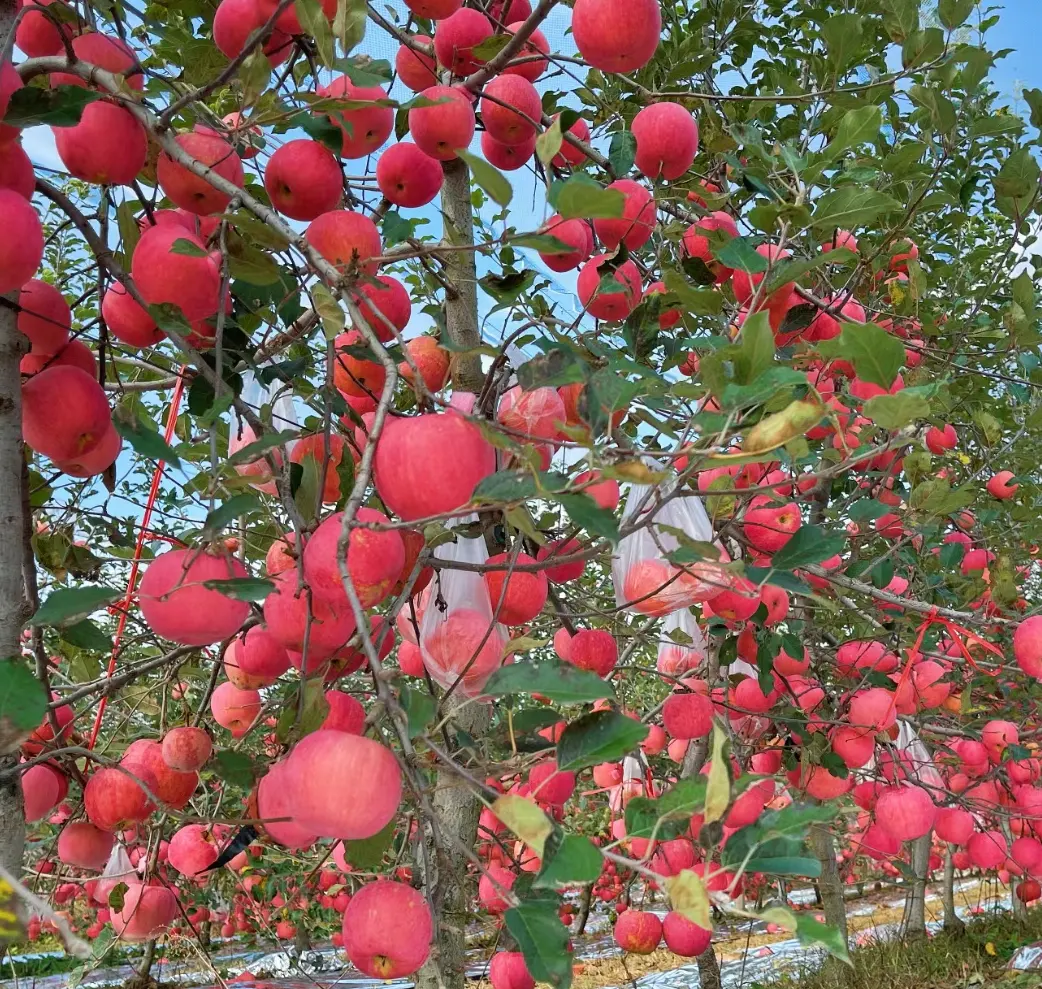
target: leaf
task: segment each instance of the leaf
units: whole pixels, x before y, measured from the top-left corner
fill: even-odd
[[[975,5],[975,0],[939,0],[937,7],[938,18],[946,29],[952,30],[962,25],[970,15]]]
[[[849,954],[848,947],[840,930],[819,922],[811,914],[802,913],[794,915],[795,923],[795,930],[800,943],[809,946],[822,945],[831,955],[853,967]]]
[[[252,602],[263,602],[275,587],[273,581],[263,578],[244,577],[236,578],[208,580],[201,582],[204,588],[216,591],[221,594],[232,599]]]
[[[858,378],[887,389],[892,385],[905,360],[905,352],[901,341],[875,323],[858,323],[842,322],[840,336],[819,343],[818,350],[824,356],[830,358],[838,357],[852,362]]]
[[[574,249],[559,239],[547,234],[526,234],[510,238],[510,244],[513,246],[533,249],[542,254],[550,255],[571,253]]]
[[[512,39],[512,31],[499,34],[491,35],[471,49],[475,61],[487,62],[501,52]]]
[[[555,116],[549,128],[539,135],[536,142],[536,155],[544,165],[549,163],[559,152],[563,141],[560,116]],[[494,37],[509,37],[509,35],[493,36]]]
[[[657,799],[636,796],[628,802],[625,811],[626,834],[630,837],[650,837],[654,835],[661,839],[675,837],[689,828],[691,816],[704,808],[707,780],[703,777],[696,779],[682,779],[670,790]]]
[[[701,878],[694,872],[685,868],[675,876],[665,879],[664,885],[673,909],[704,930],[713,930],[709,897]]]
[[[3,117],[3,123],[20,128],[25,128],[43,124],[59,127],[71,127],[78,124],[87,105],[104,97],[102,93],[81,86],[61,85],[55,88],[44,89],[33,86],[22,86],[11,94],[7,110]]]
[[[288,122],[291,127],[298,127],[303,130],[313,139],[320,142],[332,151],[338,157],[343,149],[344,133],[338,125],[326,114],[316,114],[306,111],[301,111],[290,118]]]
[[[384,858],[385,853],[395,834],[397,820],[393,818],[385,827],[371,837],[363,839],[344,840],[344,854],[346,859],[354,868],[370,872],[378,869]]]
[[[242,516],[263,510],[263,506],[257,495],[250,493],[245,493],[233,497],[215,509],[209,512],[204,523],[204,532],[213,535]]]
[[[850,229],[870,222],[882,214],[898,209],[901,205],[895,198],[868,187],[851,185],[847,185],[823,195],[817,202],[813,215],[812,225],[817,232],[830,232],[836,228]]]
[[[579,383],[584,380],[583,365],[574,350],[564,346],[555,346],[542,355],[535,357],[521,365],[517,372],[518,382],[523,389],[528,390],[538,387],[558,387],[566,384]]]
[[[619,524],[613,512],[598,505],[593,498],[584,493],[556,494],[556,500],[562,505],[572,521],[593,535],[606,539],[614,545],[619,542]]]
[[[770,266],[769,260],[757,252],[751,240],[745,237],[732,237],[721,247],[713,250],[714,257],[727,267],[751,274],[757,274],[767,271]]]
[[[140,455],[155,461],[165,462],[175,467],[182,466],[179,457],[158,432],[144,425],[133,412],[125,406],[121,405],[116,407],[112,418],[113,426],[122,438]]]
[[[524,500],[535,497],[539,491],[535,477],[528,471],[501,470],[481,480],[475,489],[470,500],[474,503],[498,503]]]
[[[729,743],[727,735],[714,718],[711,759],[703,814],[705,823],[710,824],[722,818],[726,811],[730,802]]]
[[[46,716],[48,698],[43,686],[23,660],[14,658],[0,659],[0,740],[4,743],[0,747],[0,754],[10,751],[7,739],[7,725],[12,725],[19,736],[19,740],[39,726]]]
[[[500,206],[505,207],[510,204],[513,194],[513,189],[508,179],[496,168],[483,159],[463,149],[457,149],[458,156],[468,164],[475,182]]]
[[[492,805],[492,810],[496,817],[535,852],[537,856],[542,857],[544,843],[553,830],[552,822],[534,801],[525,797],[508,793],[497,798]]]
[[[29,621],[29,626],[63,626],[74,623],[105,607],[122,596],[119,592],[108,588],[84,585],[79,587],[61,588],[52,592]]]
[[[112,650],[113,644],[111,637],[90,619],[84,619],[62,629],[61,640],[81,649],[99,652],[108,652]]]
[[[118,882],[112,889],[109,894],[107,902],[110,909],[117,911],[122,911],[125,903],[125,895],[129,888],[127,883],[123,882]]]
[[[863,409],[864,415],[883,428],[890,430],[897,430],[919,419],[926,418],[930,413],[930,401],[921,395],[910,393],[911,389],[905,389],[893,395],[876,396],[866,402]]]
[[[614,700],[615,694],[612,685],[590,671],[581,669],[571,664],[554,660],[549,662],[529,663],[517,663],[500,667],[489,679],[482,691],[483,695],[493,697],[522,694],[527,695],[538,693],[554,701],[566,704],[575,704],[591,702],[605,698]]]
[[[243,92],[242,97],[246,105],[254,104],[258,98],[267,88],[271,73],[271,64],[261,46],[257,46],[247,57],[241,65],[238,76]]]
[[[333,21],[333,33],[345,53],[350,52],[364,40],[367,23],[367,8],[364,0],[338,0],[336,12]],[[337,66],[358,86],[384,85],[390,78],[390,66],[386,61],[372,62],[369,72],[357,69],[353,60],[337,60]],[[372,70],[384,66],[388,67],[386,74],[377,74]]]
[[[617,218],[622,216],[626,197],[616,189],[606,189],[585,175],[574,175],[562,184],[557,200],[556,207],[563,219],[582,218],[592,219],[601,218]]]
[[[229,456],[226,461],[227,465],[247,464],[257,460],[270,450],[284,445],[297,438],[298,434],[297,430],[287,430],[275,433],[266,433],[258,439],[241,448]]]
[[[835,160],[843,152],[850,148],[874,142],[882,125],[882,112],[878,106],[873,105],[850,110],[841,118],[834,135],[822,155],[829,160]]]
[[[829,533],[820,525],[802,524],[782,548],[773,554],[770,564],[777,570],[793,570],[808,565],[818,563],[842,551],[846,545],[846,537],[840,534]]]
[[[569,946],[570,935],[568,928],[563,925],[558,915],[558,904],[552,900],[530,900],[506,911],[504,919],[507,928],[521,950],[530,975],[538,982],[548,983],[556,989],[569,989],[572,978],[572,961]]]
[[[943,32],[937,28],[929,28],[913,32],[905,41],[902,47],[902,64],[905,69],[913,68],[935,61],[944,51],[945,41]]]
[[[775,350],[774,334],[770,324],[768,311],[760,310],[747,318],[742,326],[737,348],[733,358],[736,381],[741,385],[747,385],[757,379],[773,362]]]
[[[319,0],[294,0],[294,8],[304,33],[313,36],[315,43],[315,49],[322,64],[328,67],[332,67],[335,57],[334,43],[332,27]]]
[[[214,771],[219,777],[227,782],[245,789],[250,789],[263,771],[250,755],[241,751],[229,749],[223,749],[216,752],[213,759]]]
[[[883,24],[892,41],[900,43],[919,28],[919,10],[920,0],[882,0],[883,14]]]
[[[400,691],[400,701],[407,717],[407,727],[410,738],[414,738],[422,734],[435,715],[437,707],[435,699],[428,692],[415,689],[411,687],[402,687]]]
[[[810,258],[787,260],[774,264],[766,280],[765,292],[769,294],[775,289],[787,283],[796,281],[809,272],[825,266],[840,265],[858,258],[855,253],[845,248],[835,248],[827,252],[823,251]],[[817,308],[811,304],[811,315],[816,314]],[[784,321],[779,332],[786,332]],[[810,319],[804,325],[809,325]]]
[[[610,141],[608,157],[610,166],[615,175],[621,177],[630,172],[634,165],[636,149],[636,139],[630,130],[622,130],[614,133]]]
[[[124,255],[128,260],[125,267],[129,267],[129,261],[140,238],[141,230],[137,222],[135,206],[129,200],[120,204],[116,209],[116,216],[121,248]]]
[[[1007,157],[994,180],[996,195],[1012,199],[1019,199],[1033,195],[1037,188],[1041,170],[1029,148],[1021,148]]]
[[[836,70],[843,70],[850,64],[853,54],[857,52],[861,45],[863,35],[862,26],[862,18],[857,13],[841,13],[833,16],[823,24],[821,30],[828,54],[829,61]]]
[[[545,843],[543,865],[533,884],[533,888],[548,888],[572,884],[594,882],[600,877],[604,862],[600,850],[585,836],[570,834],[564,835],[558,844],[555,834]]]
[[[648,726],[611,710],[603,710],[586,714],[567,726],[557,745],[557,758],[559,769],[566,770],[583,768],[608,761],[615,761],[635,749],[646,737],[649,731]]]

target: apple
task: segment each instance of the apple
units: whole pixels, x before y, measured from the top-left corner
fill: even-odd
[[[342,197],[343,176],[338,161],[329,149],[318,141],[301,139],[287,142],[272,154],[264,171],[264,185],[273,206],[280,212],[293,219],[309,221],[337,207]]]
[[[174,770],[186,773],[198,771],[208,760],[212,751],[212,741],[207,731],[203,728],[188,726],[180,726],[168,730],[162,740],[162,757],[167,766]]]
[[[0,244],[0,295],[19,290],[32,278],[42,261],[44,241],[39,217],[31,204],[14,190],[0,188],[0,226],[6,233]]]
[[[342,927],[343,947],[354,966],[368,976],[384,980],[395,979],[416,972],[428,958],[433,930],[433,921],[429,907],[422,893],[403,883],[386,880],[379,880],[365,885],[353,896],[344,913]]]
[[[417,208],[433,201],[440,191],[443,183],[443,173],[439,162],[414,144],[404,141],[393,145],[381,154],[376,164],[376,180],[381,193],[393,204],[402,208]]]
[[[99,100],[85,105],[79,123],[68,127],[51,127],[57,152],[66,168],[72,176],[89,183],[103,185],[130,185],[145,166],[148,153],[148,143],[145,131],[141,124],[125,107]]]
[[[100,385],[81,368],[67,365],[54,365],[32,376],[22,385],[22,436],[35,452],[49,457],[56,462],[71,461],[96,447],[112,426],[107,398]]]
[[[636,142],[635,165],[649,179],[663,178],[670,181],[678,179],[690,169],[698,150],[698,128],[694,117],[688,109],[675,102],[663,101],[643,107],[634,117],[630,129]]]
[[[417,147],[431,157],[440,161],[447,161],[457,158],[456,150],[468,147],[473,137],[476,124],[474,110],[466,95],[454,87],[435,85],[423,90],[420,95],[435,104],[413,108],[408,111],[408,128]],[[468,12],[484,17],[477,11]]]
[[[159,157],[157,165],[157,181],[164,194],[177,206],[191,213],[205,216],[221,212],[228,206],[231,196],[217,189],[206,180],[163,152]],[[183,151],[229,182],[241,188],[244,181],[242,161],[228,142],[214,131],[208,129],[181,134],[175,140]]]
[[[345,108],[329,119],[341,129],[343,135],[341,157],[350,160],[364,158],[378,150],[394,130],[394,108],[388,105],[388,94],[379,86],[355,86],[347,76],[338,76],[328,84],[318,87],[317,95],[323,98],[373,104],[354,108]]]

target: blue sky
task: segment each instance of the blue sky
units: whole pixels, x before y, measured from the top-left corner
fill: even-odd
[[[1000,13],[1000,21],[988,35],[992,50],[1015,49],[1009,56],[999,62],[994,71],[995,82],[1002,94],[1011,97],[1017,92],[1019,86],[1026,88],[1042,88],[1042,67],[1036,46],[1042,35],[1042,2],[1038,0],[1009,0]]]

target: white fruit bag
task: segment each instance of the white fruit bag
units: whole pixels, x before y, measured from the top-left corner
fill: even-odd
[[[678,678],[693,675],[702,664],[706,654],[706,642],[694,616],[688,608],[682,608],[668,615],[663,623],[656,664],[658,672],[667,676]]]
[[[623,520],[624,527],[641,521],[646,524],[621,540],[612,561],[613,580],[617,605],[630,611],[655,617],[662,617],[712,597],[731,582],[719,562],[710,559],[675,565],[666,556],[681,548],[681,542],[670,529],[679,530],[691,540],[703,543],[713,543],[713,528],[700,499],[692,494],[668,498],[674,491],[675,481],[669,480],[657,486],[633,485],[628,495]],[[726,552],[718,545],[720,562],[728,562]],[[660,466],[650,461],[649,466],[655,470]]]
[[[420,624],[420,650],[425,667],[436,682],[448,690],[462,675],[457,691],[468,697],[478,696],[492,673],[502,665],[507,634],[503,626],[493,622],[493,609],[482,573],[474,571],[444,569],[437,570],[426,592],[428,596]],[[434,558],[480,565],[488,560],[484,537],[468,538],[457,532],[457,540],[435,547]],[[478,520],[476,514],[460,519],[461,526]]]
[[[299,424],[290,386],[285,382],[277,379],[268,385],[262,384],[250,370],[244,376],[244,382],[241,398],[263,421],[268,422],[267,412],[270,408],[270,423],[274,432],[297,431]],[[276,495],[276,487],[267,461],[262,455],[253,461],[235,464],[235,470],[242,476],[254,476],[259,480],[252,482],[252,486],[263,493]],[[229,433],[229,457],[256,440],[254,429],[237,414],[233,418]],[[270,451],[277,461],[282,457],[280,451],[276,449]],[[296,441],[291,441],[286,448],[291,452]]]

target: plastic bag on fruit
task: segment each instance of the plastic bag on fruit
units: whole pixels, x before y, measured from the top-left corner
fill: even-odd
[[[694,616],[689,609],[683,608],[669,614],[664,620],[657,654],[656,667],[659,673],[670,677],[679,678],[694,675],[705,659],[706,651],[706,642]]]
[[[271,425],[276,432],[298,431],[299,423],[291,389],[286,382],[276,379],[266,386],[250,370],[245,374],[241,397],[243,402],[265,421],[269,408]],[[256,476],[259,480],[252,483],[253,487],[264,493],[273,495],[278,493],[267,462],[262,456],[247,463],[236,464],[235,469],[241,476]],[[253,428],[236,414],[229,433],[228,457],[257,439]],[[296,441],[290,441],[287,445],[287,451],[291,453]],[[277,459],[280,455],[278,450],[272,450],[273,454]]]
[[[623,517],[624,526],[653,519],[621,540],[612,561],[613,581],[617,605],[630,611],[655,617],[662,617],[710,598],[730,583],[728,576],[717,561],[702,559],[680,565],[672,564],[666,556],[682,547],[676,531],[698,543],[713,543],[713,528],[700,499],[693,495],[674,495],[676,480],[668,480],[657,486],[633,485],[629,492]],[[651,470],[662,470],[661,465],[652,460],[645,460]],[[729,562],[723,547],[717,545],[721,562]]]
[[[494,671],[502,665],[508,636],[503,626],[493,622],[493,610],[484,578],[479,571],[443,569],[437,571],[426,591],[428,596],[420,623],[420,650],[425,667],[435,681],[447,690],[463,675],[457,690],[464,696],[476,698]],[[436,547],[433,554],[436,559],[479,565],[486,562],[488,555],[483,536],[468,538],[458,530],[478,520],[477,514],[460,519],[455,540]]]

